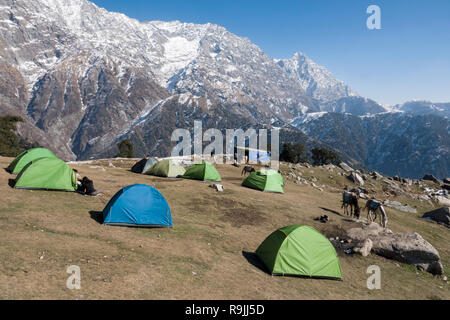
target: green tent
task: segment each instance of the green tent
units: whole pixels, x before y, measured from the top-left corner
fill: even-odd
[[[196,180],[209,181],[221,182],[222,180],[220,175],[216,169],[211,163],[203,161],[201,164],[196,164],[190,167],[186,172],[183,177],[183,178]]]
[[[41,158],[58,158],[50,150],[43,148],[36,148],[25,151],[15,158],[10,164],[7,169],[7,171],[13,174],[19,174],[26,165],[32,161]]]
[[[342,280],[342,273],[339,260],[335,249],[328,239],[314,228],[307,226],[293,225],[278,230],[268,237],[255,252],[266,266],[272,275],[295,276]]]
[[[241,184],[246,187],[266,192],[284,193],[283,189],[284,181],[282,177],[277,171],[271,170],[261,170],[251,174],[245,181]]]
[[[163,160],[157,163],[144,174],[162,177],[175,178],[179,176],[183,176],[185,172],[185,169],[180,165],[174,161],[169,159],[165,160]]]
[[[56,158],[42,158],[33,161],[24,168],[16,178],[15,188],[20,189],[35,189],[44,190],[67,191],[76,191],[77,187],[76,173],[63,161]]]

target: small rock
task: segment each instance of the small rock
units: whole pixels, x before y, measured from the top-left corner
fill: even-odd
[[[371,239],[366,239],[361,247],[356,247],[355,246],[354,251],[359,253],[364,257],[365,257],[369,256],[371,252],[373,247],[373,243]]]

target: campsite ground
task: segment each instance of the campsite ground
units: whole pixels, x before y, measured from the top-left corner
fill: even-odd
[[[348,182],[345,178],[322,168],[306,169],[304,177],[310,175],[319,179],[318,185],[328,185],[323,192],[309,186],[287,182],[284,195],[263,193],[241,187],[240,169],[230,166],[218,166],[226,192],[218,193],[210,188],[208,183],[176,179],[165,179],[131,173],[129,169],[133,163],[129,161],[111,160],[113,167],[107,161],[72,166],[95,181],[96,187],[104,191],[103,195],[95,198],[85,197],[75,193],[15,190],[8,185],[8,180],[14,178],[2,169],[0,173],[0,299],[289,299],[450,299],[449,285],[442,280],[409,266],[374,255],[367,257],[339,253],[344,281],[317,280],[285,277],[273,277],[267,274],[252,253],[266,237],[278,228],[293,224],[311,225],[328,236],[338,236],[356,224],[339,215],[341,196],[339,192]],[[96,219],[111,197],[124,186],[138,183],[153,185],[165,196],[171,208],[175,227],[171,229],[143,229],[102,226]],[[440,252],[446,275],[450,274],[450,231],[445,227],[419,219],[422,213],[432,208],[426,204],[401,198],[398,200],[418,207],[419,214],[409,214],[387,208],[391,229],[395,232],[418,232]],[[371,265],[380,265],[382,273],[382,290],[367,290],[367,268]],[[81,267],[81,290],[66,289],[67,267],[74,265]],[[313,219],[325,214],[330,215],[331,222],[323,225]],[[12,159],[0,157],[0,168],[6,168]],[[373,182],[372,191],[381,192],[381,182]]]

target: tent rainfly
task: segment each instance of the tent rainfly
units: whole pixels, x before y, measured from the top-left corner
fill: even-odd
[[[162,177],[175,178],[179,176],[183,176],[185,172],[185,169],[179,164],[172,160],[168,159],[160,161],[156,164],[146,172],[146,174],[156,176]]]
[[[15,186],[16,189],[34,189],[43,190],[66,191],[76,191],[78,186],[77,187],[76,173],[63,161],[56,158],[40,158],[29,163],[19,174],[16,179]]]
[[[103,211],[104,225],[120,226],[143,227],[172,227],[173,225],[170,208],[166,200],[158,190],[150,186],[142,185],[134,185],[126,187],[121,190],[112,198]]]
[[[261,244],[256,253],[272,275],[285,276],[293,276],[328,279],[338,280],[342,280],[342,273],[340,263],[335,249],[328,239],[314,228],[307,226],[294,225],[282,228],[276,231],[272,234]]]
[[[282,176],[277,171],[273,170],[266,170],[264,169],[251,174],[247,179],[245,179],[242,185],[249,188],[262,191],[264,192],[283,193],[284,180]]]
[[[221,182],[222,180],[220,175],[216,169],[211,163],[204,161],[200,164],[196,164],[190,167],[186,172],[182,178],[195,180],[208,181]]]
[[[57,158],[52,151],[44,148],[36,148],[25,151],[16,157],[10,164],[7,169],[7,171],[13,174],[19,174],[26,165],[32,161],[41,158]]]
[[[150,158],[145,158],[136,163],[132,168],[131,171],[135,173],[144,174],[156,164],[159,163],[157,162],[159,161],[152,157]]]

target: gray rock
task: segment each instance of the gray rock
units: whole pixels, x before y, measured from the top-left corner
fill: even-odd
[[[352,168],[348,165],[345,163],[343,162],[339,164],[339,167],[345,171],[349,172],[353,172],[354,171],[353,168]]]
[[[419,195],[418,198],[418,200],[423,201],[428,201],[432,199],[427,195]]]
[[[442,181],[446,184],[450,184],[450,178],[446,178]]]
[[[397,183],[392,180],[386,179],[384,179],[383,182],[385,182],[388,186],[388,188],[389,192],[397,196],[405,196],[411,198],[415,198],[409,193],[404,191]]]
[[[382,175],[375,171],[371,173],[370,174],[371,178],[375,180],[380,180],[384,178]]]
[[[413,208],[408,205],[403,205],[399,202],[386,200],[383,204],[388,207],[404,212],[417,214],[417,210]]]
[[[429,218],[436,222],[445,224],[446,225],[450,227],[450,207],[444,207],[439,209],[425,213],[423,217],[424,218]]]
[[[438,195],[434,195],[433,198],[438,204],[443,206],[450,207],[450,199],[449,199],[446,197]]]
[[[435,183],[441,183],[441,181],[434,176],[430,174],[428,174],[424,176],[422,180],[427,181],[431,181]]]
[[[444,183],[441,187],[441,189],[445,190],[450,191],[450,184]]]
[[[403,178],[402,181],[403,184],[410,186],[414,183],[413,182],[411,179]]]
[[[364,186],[365,183],[363,178],[356,172],[352,172],[347,178],[354,183],[360,186]]]
[[[353,248],[353,251],[359,253],[364,257],[365,257],[369,256],[371,252],[373,247],[373,243],[371,239],[369,238],[363,242],[362,246],[357,247]]]
[[[392,231],[385,229],[374,223],[369,225],[365,225],[361,228],[354,228],[349,230],[347,234],[352,240],[363,244],[360,248],[364,247],[365,240],[369,239],[373,242],[372,251],[376,254],[386,258],[413,265],[435,275],[443,275],[443,267],[440,258],[439,252],[428,242],[417,233],[392,233]]]

